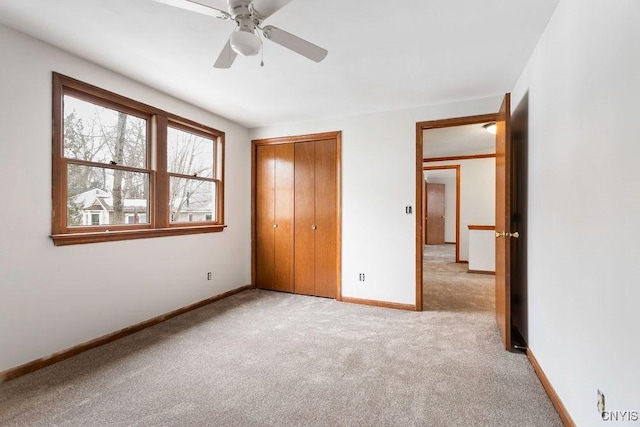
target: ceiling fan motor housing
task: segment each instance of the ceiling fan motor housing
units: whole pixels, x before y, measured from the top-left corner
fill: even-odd
[[[251,0],[228,0],[228,9],[229,13],[234,19],[241,18],[245,16],[248,18],[252,15],[249,7],[252,2]]]
[[[255,23],[249,18],[241,18],[237,20],[238,26],[238,31],[241,31],[253,33],[253,32],[255,28]]]

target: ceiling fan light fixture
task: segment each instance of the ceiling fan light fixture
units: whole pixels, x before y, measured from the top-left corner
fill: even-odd
[[[494,135],[496,134],[496,124],[495,122],[491,122],[484,125],[483,126],[484,129],[488,132]]]
[[[230,39],[230,43],[231,47],[234,51],[240,55],[245,56],[252,56],[256,55],[260,51],[261,45],[260,39],[258,37],[253,31],[251,32],[241,30],[237,30],[231,34]]]

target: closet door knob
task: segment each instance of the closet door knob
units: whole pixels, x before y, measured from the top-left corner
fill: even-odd
[[[273,227],[275,229],[279,226],[276,224],[274,224]]]
[[[316,225],[312,225],[311,229],[312,228],[314,230],[318,229],[317,228]]]

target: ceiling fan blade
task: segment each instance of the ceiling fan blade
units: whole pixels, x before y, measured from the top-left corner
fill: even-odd
[[[316,62],[322,61],[327,56],[328,51],[314,44],[285,31],[273,26],[267,26],[263,28],[263,33],[266,38]]]
[[[206,15],[214,17],[220,19],[229,19],[230,15],[226,12],[206,5],[193,0],[154,0],[157,2],[165,4],[179,8]]]
[[[228,40],[220,54],[217,59],[214,65],[214,68],[224,68],[222,69],[230,68],[237,56],[237,53],[231,48],[230,41]]]
[[[262,20],[267,18],[288,4],[292,0],[254,0],[251,5],[252,11]]]

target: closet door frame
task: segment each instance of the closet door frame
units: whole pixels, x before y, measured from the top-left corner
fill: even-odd
[[[337,287],[335,295],[338,301],[342,301],[341,280],[341,131],[280,137],[252,140],[251,151],[251,212],[252,210],[251,222],[251,287],[256,288],[256,268],[257,252],[256,229],[256,201],[257,183],[256,179],[257,151],[257,146],[268,145],[298,143],[314,141],[333,140],[336,142],[336,232],[336,281]]]

